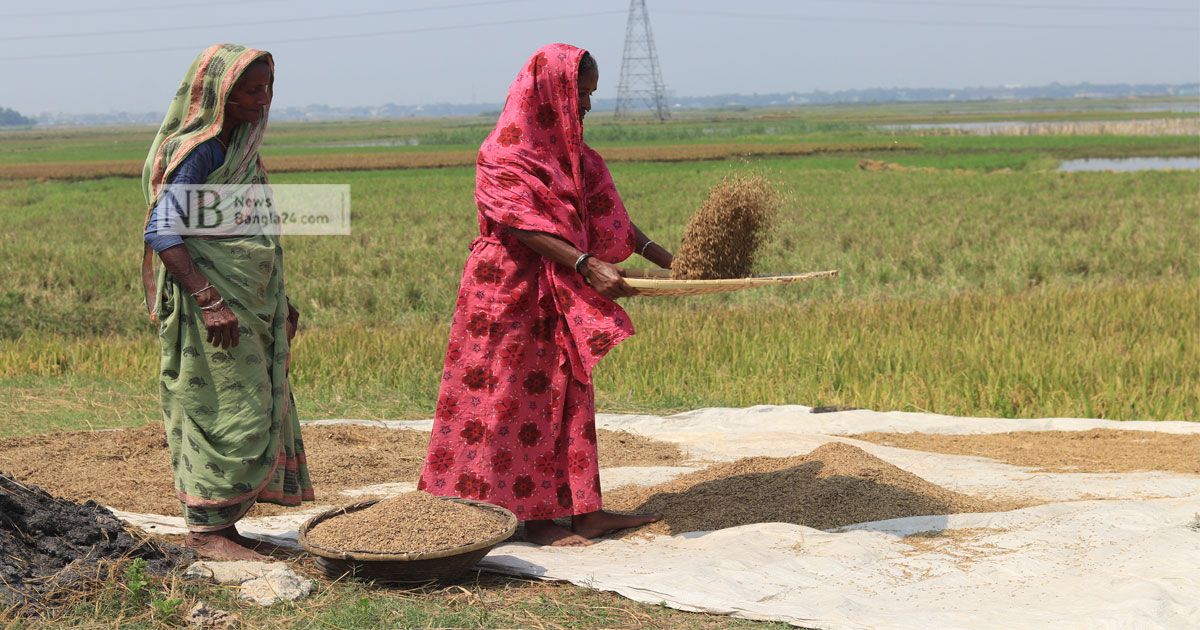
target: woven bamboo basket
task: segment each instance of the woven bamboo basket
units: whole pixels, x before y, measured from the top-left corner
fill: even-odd
[[[385,583],[410,584],[437,582],[452,582],[466,573],[496,545],[513,535],[519,525],[515,515],[501,507],[479,501],[450,497],[438,497],[446,500],[472,506],[500,514],[504,519],[504,531],[498,534],[464,546],[419,553],[384,553],[362,550],[344,550],[324,548],[309,541],[307,534],[316,525],[331,518],[365,509],[377,503],[378,499],[358,503],[324,512],[309,519],[299,528],[299,544],[308,552],[316,557],[316,564],[327,575],[333,578],[350,577]]]
[[[687,280],[671,279],[669,270],[650,269],[648,270],[622,270],[626,283],[637,291],[638,296],[690,296],[733,291],[757,287],[797,283],[817,279],[838,277],[838,270],[812,272],[800,274],[757,276],[742,278],[702,280]]]

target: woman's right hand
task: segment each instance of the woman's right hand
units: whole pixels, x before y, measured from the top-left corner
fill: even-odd
[[[237,346],[239,342],[238,319],[230,307],[223,302],[215,308],[205,311],[203,307],[214,304],[223,299],[214,289],[209,289],[198,296],[197,302],[201,309],[201,317],[207,332],[207,340],[211,344],[222,349],[228,349]]]
[[[627,284],[616,266],[593,257],[589,257],[585,262],[582,273],[587,283],[607,298],[614,299],[633,296],[637,294],[636,290]]]

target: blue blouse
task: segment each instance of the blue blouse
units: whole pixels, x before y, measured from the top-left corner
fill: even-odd
[[[215,137],[196,147],[184,160],[169,180],[168,184],[197,185],[205,183],[209,175],[223,164],[225,157],[225,150]],[[144,240],[154,251],[160,252],[183,243],[182,238],[173,230],[174,221],[168,222],[168,213],[174,212],[177,217],[182,218],[186,217],[186,211],[169,190],[161,197],[145,227]],[[164,226],[162,230],[158,230],[160,225]]]

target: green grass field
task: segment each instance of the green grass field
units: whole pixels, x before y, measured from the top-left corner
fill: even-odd
[[[635,298],[625,302],[639,332],[602,363],[596,375],[600,411],[674,412],[698,407],[793,403],[983,416],[1200,420],[1200,183],[1195,172],[1057,173],[1058,160],[1077,157],[1200,156],[1200,142],[1188,136],[1065,136],[981,137],[881,132],[874,124],[955,120],[1108,120],[1146,117],[1099,108],[1001,111],[992,106],[898,106],[696,115],[664,125],[599,121],[587,133],[597,147],[813,142],[844,149],[807,156],[612,164],[613,175],[635,221],[654,239],[673,247],[709,188],[727,173],[757,171],[778,183],[788,200],[777,232],[761,256],[761,271],[782,272],[840,269],[838,280],[698,298]],[[292,374],[302,417],[421,418],[432,414],[454,295],[475,225],[471,167],[351,172],[278,173],[274,183],[348,183],[353,189],[353,235],[287,238],[288,291],[304,316]],[[0,180],[0,437],[69,429],[132,426],[156,419],[157,340],[146,321],[137,274],[144,212],[137,179],[111,177],[76,181]],[[652,626],[685,627],[693,617],[570,589],[522,597],[501,615],[487,601],[506,589],[495,584],[423,596],[333,588],[310,613],[293,610],[253,622],[336,625],[342,622],[487,625],[622,626],[643,614]],[[301,154],[319,162],[327,152],[410,152],[470,148],[488,131],[486,120],[279,125],[268,134],[267,157]],[[0,164],[141,160],[152,129],[5,132],[0,135]],[[126,596],[110,584],[102,620],[128,615],[153,626],[143,611],[125,610]],[[861,159],[884,160],[900,167],[878,173],[857,168]],[[896,151],[854,149],[894,141],[907,147]]]
[[[1063,174],[1053,172],[960,170],[951,153],[917,160],[935,169],[868,173],[855,168],[855,157],[782,158],[747,161],[614,165],[614,174],[637,223],[662,243],[677,244],[687,217],[725,172],[761,171],[779,183],[791,198],[775,239],[763,254],[761,269],[782,272],[840,269],[842,278],[794,288],[764,289],[704,298],[639,298],[627,303],[640,332],[598,368],[600,404],[605,411],[673,411],[695,407],[775,403],[832,404],[965,415],[1198,419],[1196,245],[1199,241],[1195,173]],[[348,183],[352,186],[354,233],[347,237],[293,237],[287,243],[289,291],[306,318],[296,352],[295,383],[306,416],[426,417],[431,413],[453,297],[474,228],[470,168],[278,175],[275,182]],[[139,254],[140,192],[129,178],[81,182],[15,183],[0,190],[5,255],[0,263],[6,282],[0,297],[0,376],[9,391],[58,391],[119,392],[116,413],[94,414],[94,427],[154,419],[155,341],[142,312],[135,270]],[[72,426],[78,414],[36,401],[26,410],[9,400],[0,406],[16,412],[0,423],[0,435]]]
[[[646,144],[709,143],[736,140],[764,143],[887,140],[908,135],[880,128],[889,125],[984,122],[996,120],[1029,122],[1175,120],[1195,120],[1200,114],[1185,112],[1142,112],[1126,109],[1127,103],[1116,101],[1076,101],[1027,103],[897,104],[846,106],[814,106],[790,110],[697,112],[680,114],[669,125],[643,120],[617,122],[600,113],[588,119],[587,140],[597,148]],[[470,117],[326,123],[274,123],[264,143],[264,156],[317,155],[336,153],[416,152],[441,149],[476,148],[494,125],[494,114]],[[137,127],[79,128],[0,131],[0,165],[87,161],[144,160],[155,126]],[[1194,154],[1198,151],[1194,137],[1104,137],[1044,136],[1024,139],[1033,142],[1008,143],[1001,137],[995,145],[974,146],[978,150],[1082,151],[1094,157],[1098,147],[1138,147],[1158,155],[1165,151]],[[1145,102],[1192,106],[1188,99],[1152,99]],[[942,147],[937,136],[916,140],[933,151]]]

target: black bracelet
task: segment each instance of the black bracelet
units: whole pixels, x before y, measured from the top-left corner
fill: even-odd
[[[575,262],[574,267],[577,273],[582,274],[582,268],[588,259],[592,257],[592,255],[588,253],[584,253],[579,256]]]

